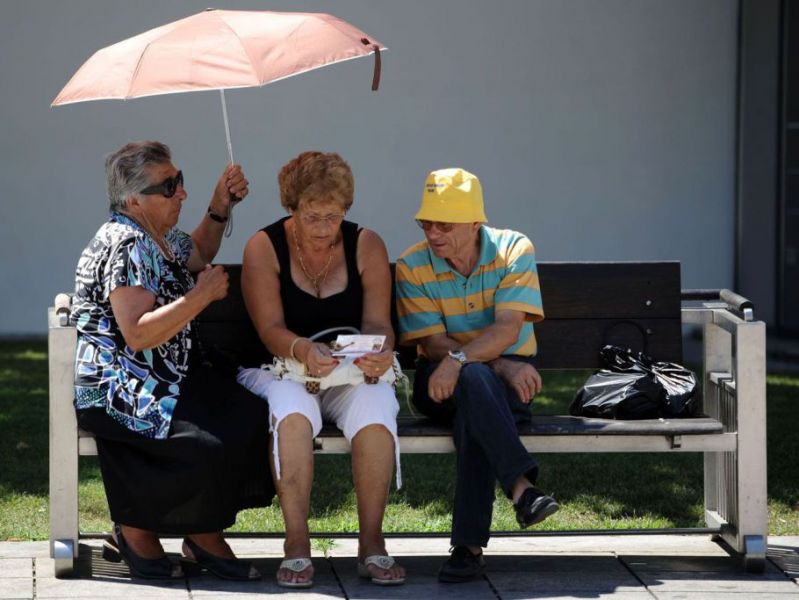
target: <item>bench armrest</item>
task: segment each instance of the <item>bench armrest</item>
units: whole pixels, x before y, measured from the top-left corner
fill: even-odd
[[[685,289],[681,291],[681,301],[720,301],[726,304],[729,309],[740,314],[745,321],[754,321],[754,305],[752,301],[728,289]]]

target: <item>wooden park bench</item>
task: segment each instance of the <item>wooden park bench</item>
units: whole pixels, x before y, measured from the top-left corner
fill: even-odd
[[[519,430],[525,448],[534,453],[653,452],[700,452],[704,454],[704,496],[706,528],[696,531],[709,534],[742,556],[747,571],[763,571],[767,539],[765,323],[753,320],[751,303],[729,291],[681,291],[679,262],[539,263],[540,282],[547,318],[535,327],[539,343],[539,369],[590,369],[599,367],[599,350],[606,342],[646,351],[657,360],[682,362],[683,325],[701,326],[703,334],[702,416],[693,418],[621,421],[564,416],[535,416],[531,424]],[[93,437],[78,429],[73,407],[73,385],[76,330],[69,323],[69,295],[61,294],[49,310],[50,548],[58,576],[70,575],[78,549],[78,457],[97,454]],[[240,290],[240,265],[226,265],[231,278],[230,292],[224,300],[212,304],[197,318],[203,347],[234,353],[245,366],[259,365],[268,359],[247,314]],[[422,419],[402,417],[398,426],[402,453],[444,453],[454,451],[450,430]],[[317,453],[349,453],[348,443],[336,429],[329,426],[314,440]],[[404,368],[412,369],[415,356],[413,348],[400,351]]]

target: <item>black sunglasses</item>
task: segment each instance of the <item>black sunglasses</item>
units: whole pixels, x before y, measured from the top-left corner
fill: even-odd
[[[175,194],[177,192],[178,186],[183,186],[184,180],[182,171],[180,171],[173,177],[168,177],[163,182],[149,186],[139,191],[139,193],[147,195],[155,195],[160,194],[167,198],[172,198]]]

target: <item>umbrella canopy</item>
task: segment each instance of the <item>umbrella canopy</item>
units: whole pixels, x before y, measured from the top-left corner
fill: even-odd
[[[164,94],[216,89],[220,91],[229,162],[234,162],[224,89],[259,86],[337,62],[374,54],[375,61],[372,90],[378,89],[380,74],[380,50],[386,47],[348,23],[329,14],[261,11],[232,11],[209,9],[203,12],[156,28],[99,50],[84,63],[52,102],[52,106],[102,99],[127,99]],[[232,232],[232,215],[229,211],[226,236]]]
[[[211,9],[162,26],[99,50],[84,63],[52,102],[54,106],[90,100],[134,98],[162,94],[213,89],[259,86],[330,64],[375,53],[374,90],[379,79],[379,52],[384,46],[347,22],[325,13],[293,13],[262,11],[230,11]]]

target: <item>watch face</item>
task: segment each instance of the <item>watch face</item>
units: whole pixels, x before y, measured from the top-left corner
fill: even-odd
[[[448,355],[462,364],[466,364],[467,360],[465,353],[461,351],[449,351]]]

